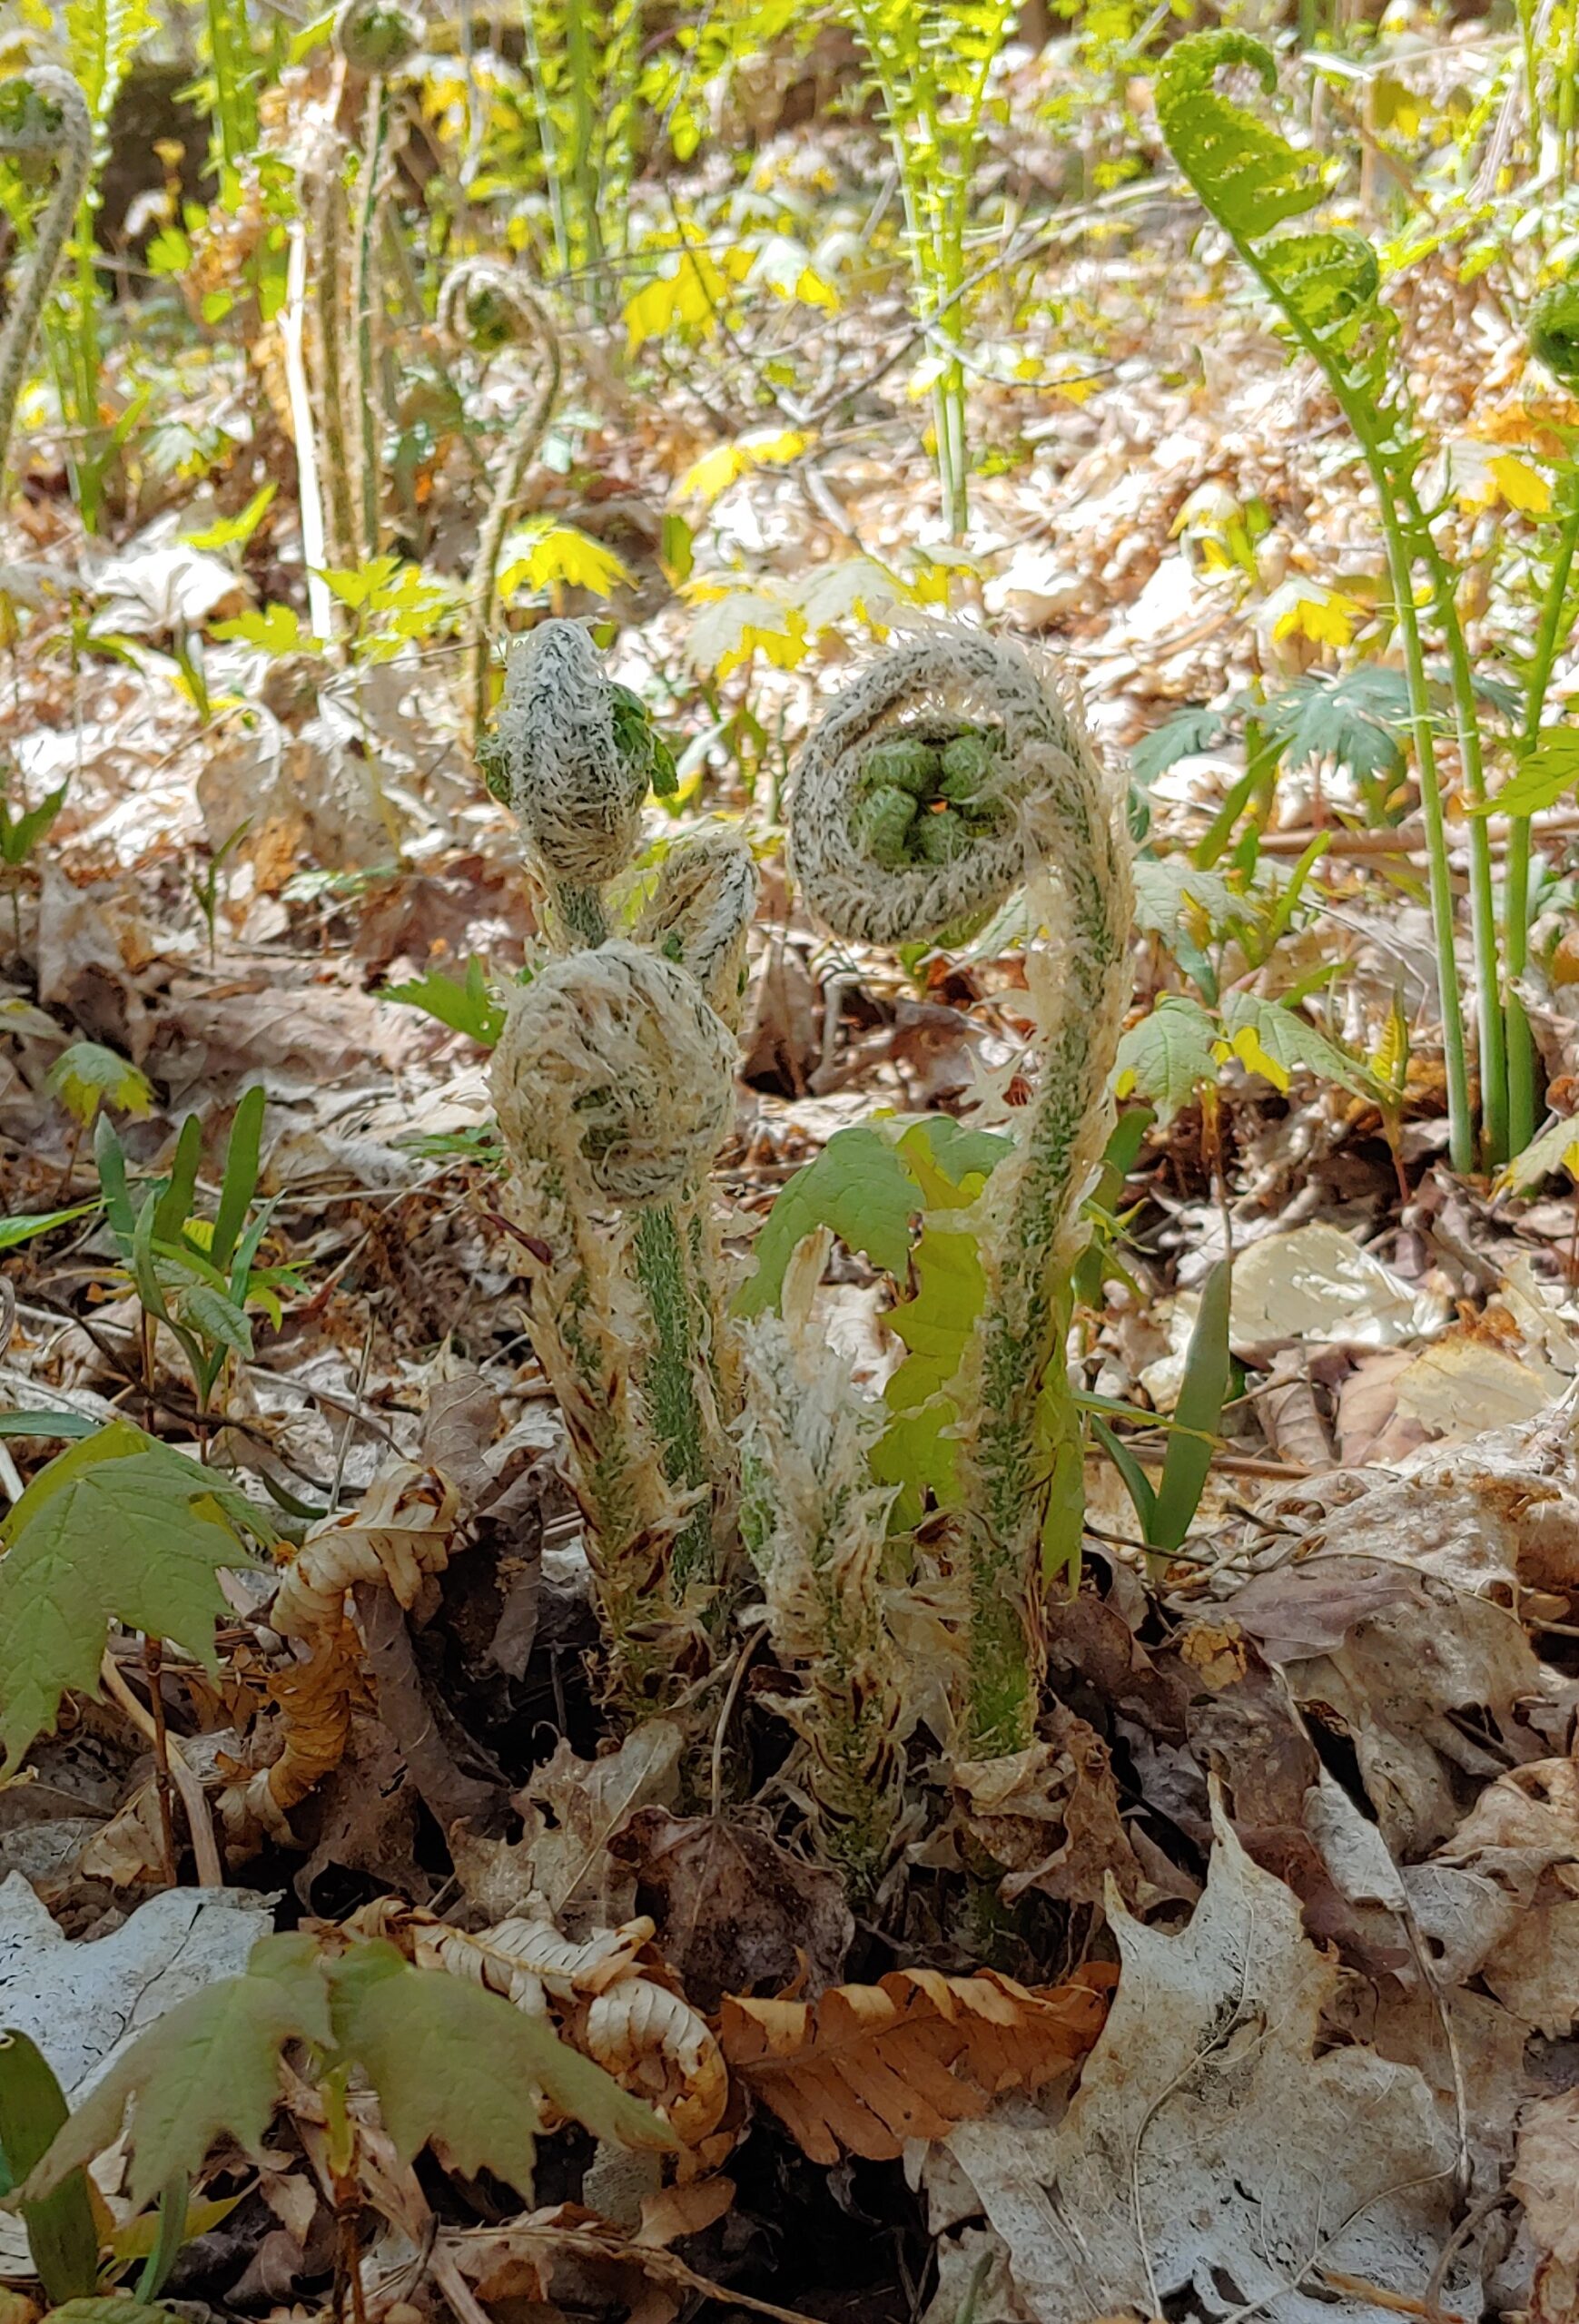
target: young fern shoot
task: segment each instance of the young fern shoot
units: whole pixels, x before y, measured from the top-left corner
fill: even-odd
[[[419,47],[421,35],[419,19],[399,0],[343,0],[335,21],[335,38],[347,64],[367,81],[365,120],[351,224],[350,288],[353,415],[356,427],[356,500],[361,532],[360,547],[364,563],[378,557],[382,547],[381,483],[375,309],[379,295],[375,241],[388,163],[391,103],[389,82]]]
[[[90,175],[93,157],[93,125],[83,90],[70,74],[52,67],[37,65],[0,84],[0,153],[25,166],[54,162],[56,179],[39,222],[37,235],[0,335],[0,479],[3,483],[17,404],[40,320]]]
[[[766,1314],[746,1326],[749,1391],[743,1429],[742,1538],[763,1584],[775,1652],[803,1680],[804,1693],[770,1699],[804,1745],[804,1788],[811,1809],[811,1835],[817,1856],[843,1873],[856,1908],[868,1908],[907,1834],[903,1803],[904,1669],[883,1603],[885,1534],[894,1489],[873,1486],[869,1463],[882,1409],[853,1393],[814,1321],[811,1306],[831,1240],[825,1228],[801,1244],[786,1272],[781,1315]]]
[[[587,633],[573,622],[549,621],[512,645],[498,725],[480,755],[490,788],[514,808],[544,900],[551,957],[513,1000],[493,1061],[493,1084],[501,1131],[517,1178],[518,1219],[531,1256],[533,1339],[565,1414],[606,1636],[611,1699],[632,1720],[665,1709],[706,1663],[721,1609],[738,1501],[738,1459],[730,1428],[740,1402],[739,1362],[723,1301],[721,1263],[706,1177],[732,1119],[735,1036],[756,879],[748,847],[733,834],[709,834],[673,851],[634,938],[617,936],[609,891],[637,853],[642,803],[666,756],[633,699],[605,676]]]
[[[994,1173],[982,1199],[981,1243],[986,1295],[951,1396],[960,1409],[958,1551],[967,1600],[960,1748],[965,1757],[991,1757],[1023,1748],[1032,1736],[1045,1661],[1041,1613],[1043,1539],[1053,1487],[1078,1493],[1063,1350],[1071,1267],[1080,1247],[1079,1206],[1110,1120],[1108,1085],[1128,992],[1131,908],[1129,843],[1119,810],[1078,716],[1016,646],[969,632],[944,632],[883,656],[842,695],[809,739],[796,774],[791,810],[791,859],[810,911],[846,940],[893,944],[953,934],[1029,887],[1034,919],[1057,931],[1028,964],[1041,1024],[1041,1069],[1012,1154]],[[1061,891],[1056,912],[1044,889],[1050,873]]]
[[[496,480],[480,531],[472,573],[465,635],[473,747],[481,735],[489,707],[489,675],[498,564],[507,531],[519,503],[523,483],[557,401],[562,376],[558,339],[542,307],[515,271],[492,260],[462,261],[446,279],[440,297],[438,322],[449,336],[467,340],[486,356],[513,341],[537,347],[542,361],[534,393],[511,425],[498,458]]]

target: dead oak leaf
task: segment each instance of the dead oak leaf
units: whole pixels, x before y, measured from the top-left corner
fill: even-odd
[[[1081,2059],[1100,2030],[1113,1972],[1095,1963],[1067,1985],[1031,1990],[990,1969],[955,1977],[928,1968],[893,1971],[874,1985],[847,1984],[832,1988],[815,2002],[726,1997],[720,2014],[719,2035],[728,2066],[780,2120],[811,2160],[832,2166],[847,2152],[877,2161],[896,2159],[910,2138],[942,2138],[953,2124],[985,2112],[994,2095],[1010,2089],[1036,2089]]]

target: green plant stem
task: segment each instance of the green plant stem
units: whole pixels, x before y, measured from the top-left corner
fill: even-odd
[[[638,1216],[635,1238],[636,1270],[653,1329],[653,1343],[643,1384],[652,1423],[662,1450],[664,1471],[671,1484],[703,1496],[673,1546],[671,1571],[676,1596],[682,1595],[687,1582],[710,1581],[714,1561],[712,1497],[705,1491],[712,1481],[706,1446],[706,1430],[697,1382],[705,1376],[706,1361],[685,1222],[677,1206],[666,1204],[646,1207]]]
[[[1468,821],[1471,916],[1475,980],[1484,1159],[1497,1166],[1508,1158],[1508,1068],[1497,954],[1497,937],[1488,826],[1484,814],[1472,814]],[[1483,753],[1469,655],[1454,594],[1453,576],[1436,545],[1410,479],[1402,479],[1399,492],[1431,581],[1434,609],[1446,645],[1456,734],[1466,794],[1472,807],[1484,806],[1485,793]]]
[[[320,411],[318,415],[328,538],[325,545],[329,566],[340,568],[355,562],[357,528],[346,440],[343,345],[345,323],[343,275],[347,226],[345,190],[336,165],[338,155],[331,153],[325,160],[313,209],[318,239],[315,280]]]
[[[1304,350],[1324,373],[1359,447],[1376,491],[1404,658],[1425,835],[1448,1104],[1450,1160],[1455,1170],[1467,1174],[1475,1166],[1476,1144],[1458,980],[1453,891],[1440,781],[1436,764],[1429,690],[1414,594],[1415,548],[1400,510],[1398,481],[1381,440],[1382,416],[1351,389],[1346,374],[1303,318],[1281,298],[1278,287],[1248,242],[1219,218],[1240,259],[1286,320]]]
[[[27,76],[42,104],[58,105],[60,116],[53,140],[58,174],[39,223],[37,236],[0,337],[0,480],[9,449],[18,399],[25,377],[35,334],[72,227],[84,197],[93,159],[92,124],[81,89],[64,74],[42,71]],[[0,150],[28,151],[30,147],[21,135],[14,142],[0,140]]]
[[[1529,816],[1517,816],[1510,824],[1505,877],[1504,949],[1506,980],[1510,1158],[1528,1147],[1535,1132],[1535,1048],[1527,1017],[1515,986],[1527,969],[1532,829]],[[1544,599],[1535,653],[1526,681],[1520,744],[1524,752],[1533,748],[1539,734],[1546,694],[1562,633],[1575,557],[1579,551],[1579,485],[1570,478],[1567,487],[1568,500]]]

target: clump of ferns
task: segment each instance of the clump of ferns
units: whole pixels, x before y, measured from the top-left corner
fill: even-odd
[[[538,362],[532,391],[511,423],[492,464],[494,479],[471,569],[465,627],[465,655],[472,748],[481,740],[490,704],[491,649],[499,562],[508,526],[518,510],[526,478],[555,407],[562,378],[559,341],[544,309],[516,271],[489,258],[460,261],[447,275],[440,295],[438,320],[444,335],[471,345],[484,359],[513,344],[532,350]]]
[[[757,876],[745,840],[728,831],[702,833],[669,851],[650,899],[628,934],[618,933],[617,894],[638,853],[643,802],[669,763],[634,697],[607,678],[585,629],[554,619],[511,644],[499,715],[480,755],[489,788],[514,809],[543,902],[545,955],[511,1002],[493,1061],[493,1089],[528,1269],[533,1341],[565,1416],[604,1632],[609,1699],[627,1720],[668,1708],[708,1666],[727,1608],[738,1503],[738,1456],[731,1427],[741,1403],[740,1353],[726,1312],[723,1260],[707,1176],[733,1120],[735,1039]]]
[[[1116,791],[1105,780],[1078,714],[1017,647],[971,632],[942,630],[880,657],[842,694],[811,736],[794,776],[790,812],[792,865],[810,911],[844,940],[889,946],[966,934],[1023,888],[1035,930],[1026,968],[1040,1028],[1040,1071],[1012,1152],[994,1170],[974,1208],[984,1294],[947,1397],[953,1410],[959,1500],[942,1530],[957,1609],[952,1744],[963,1758],[1012,1754],[1031,1742],[1044,1675],[1043,1545],[1056,1482],[1064,1523],[1079,1476],[1078,1437],[1064,1360],[1072,1269],[1082,1242],[1079,1210],[1111,1119],[1109,1082],[1130,986],[1130,847]],[[746,1325],[752,1525],[780,1656],[804,1673],[807,1699],[797,1716],[812,1754],[807,1782],[824,1852],[846,1862],[859,1850],[868,1886],[882,1872],[877,1834],[897,1798],[893,1756],[906,1687],[902,1658],[877,1586],[880,1505],[859,1456],[868,1423],[848,1388],[835,1407],[804,1279],[781,1315]]]

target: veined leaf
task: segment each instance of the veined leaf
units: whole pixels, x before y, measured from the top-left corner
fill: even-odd
[[[1140,739],[1130,754],[1130,772],[1135,782],[1148,789],[1162,773],[1183,758],[1211,749],[1226,740],[1229,728],[1224,709],[1189,707],[1177,712]]]
[[[903,1278],[908,1266],[910,1221],[921,1206],[919,1190],[894,1142],[872,1125],[859,1124],[834,1132],[821,1154],[783,1186],[755,1246],[755,1269],[736,1297],[735,1313],[748,1317],[777,1305],[788,1261],[803,1238],[821,1226],[830,1226],[850,1249],[861,1252],[891,1275]]]
[[[137,2038],[72,2115],[27,2182],[28,2199],[42,2200],[117,2138],[128,2102],[132,2102],[130,2195],[137,2209],[146,2208],[178,2171],[195,2178],[214,2140],[226,2132],[252,2153],[261,2146],[277,2098],[280,2052],[288,2041],[300,2038],[328,2045],[333,2038],[327,1994],[313,1938],[301,1933],[264,1938],[253,1948],[245,1974],[215,1981],[167,2012]]]
[[[136,1066],[103,1045],[79,1040],[62,1052],[48,1074],[46,1086],[75,1118],[85,1125],[93,1121],[104,1101],[139,1119],[153,1110],[153,1095],[151,1084]]]
[[[67,2118],[67,2104],[53,2068],[26,2033],[0,2032],[0,2192],[7,2194],[28,2177]],[[45,2199],[21,2204],[32,2259],[52,2305],[93,2293],[97,2280],[98,2234],[84,2174],[71,2172]]]
[[[1260,1049],[1287,1075],[1302,1068],[1363,1098],[1374,1098],[1377,1090],[1367,1068],[1289,1007],[1251,993],[1237,992],[1229,995],[1224,1008],[1224,1026],[1237,1050],[1239,1036],[1248,1031]]]
[[[343,2053],[362,2065],[378,2092],[381,2116],[403,2160],[410,2161],[429,2142],[440,2142],[459,2171],[470,2175],[486,2167],[529,2196],[539,2093],[605,2140],[630,2148],[667,2151],[678,2142],[650,2108],[626,2093],[605,2070],[561,2041],[550,2026],[481,1987],[441,1971],[412,1968],[390,1945],[365,1942],[329,1965],[335,2035]]]
[[[0,1732],[9,1775],[37,1734],[52,1726],[65,1690],[94,1691],[112,1619],[152,1635],[172,1638],[214,1669],[213,1622],[226,1610],[216,1572],[252,1562],[241,1529],[271,1541],[275,1530],[243,1493],[124,1421],[115,1421],[58,1455],[32,1481],[0,1528]]]
[[[1552,807],[1579,782],[1579,725],[1554,725],[1542,729],[1514,774],[1493,799],[1469,807],[1468,812],[1475,815],[1499,814],[1527,816]]]
[[[42,1214],[25,1214],[0,1220],[0,1251],[8,1250],[96,1210],[99,1206],[98,1202],[89,1202]]]
[[[1177,996],[1163,996],[1147,1017],[1122,1037],[1116,1059],[1116,1088],[1120,1098],[1134,1092],[1157,1107],[1159,1124],[1165,1124],[1183,1107],[1192,1102],[1201,1086],[1215,1083],[1217,1068],[1213,1047],[1217,1035],[1211,1019],[1197,1002]]]

